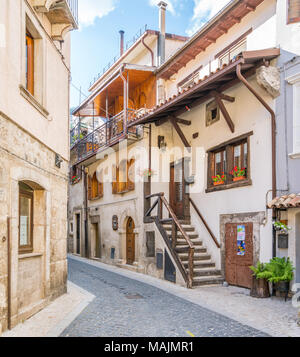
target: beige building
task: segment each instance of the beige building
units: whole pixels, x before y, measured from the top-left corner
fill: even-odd
[[[160,2],[160,29],[158,33],[146,32],[90,88],[91,94],[73,113],[81,118],[101,116],[105,123],[76,142],[71,151],[71,181],[69,213],[70,231],[69,239],[71,252],[178,283],[190,287],[226,281],[230,284],[250,288],[253,281],[249,266],[261,261],[266,262],[276,254],[271,210],[266,209],[267,203],[283,189],[276,181],[280,163],[276,161],[276,143],[279,134],[275,130],[280,120],[275,104],[280,94],[280,72],[285,69],[277,63],[283,63],[287,55],[299,56],[299,0],[232,0],[226,7],[189,39],[180,42],[175,35],[166,35],[164,16],[166,3]]]
[[[69,31],[77,28],[77,0],[60,1],[32,0],[0,0],[0,170],[0,332],[12,327],[34,314],[52,300],[66,292],[67,268],[66,254],[68,173],[69,149],[69,89],[70,67],[70,36]]]

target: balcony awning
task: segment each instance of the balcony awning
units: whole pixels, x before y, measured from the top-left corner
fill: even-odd
[[[124,78],[129,80],[129,92],[130,92],[153,76],[154,76],[155,67],[129,64],[121,64],[116,70],[109,79],[100,86],[77,108],[73,111],[73,115],[82,117],[96,115],[106,117],[106,98],[108,101],[108,106],[110,106],[116,97],[124,95],[124,83],[121,77],[121,73]]]
[[[277,197],[268,204],[268,208],[273,209],[281,209],[296,208],[300,208],[300,193],[298,194],[294,194],[286,195],[279,197]]]
[[[244,76],[248,77],[254,74],[257,67],[263,64],[263,61],[269,61],[276,58],[280,55],[280,49],[274,48],[255,51],[245,51],[240,56],[233,60],[227,65],[225,65],[221,68],[217,68],[216,71],[191,85],[183,91],[166,100],[166,101],[148,111],[147,113],[138,115],[135,121],[132,121],[129,126],[154,122],[168,117],[181,115],[195,107],[207,101],[213,97],[213,92],[216,91],[220,93],[239,83],[236,73],[236,67],[240,64]]]

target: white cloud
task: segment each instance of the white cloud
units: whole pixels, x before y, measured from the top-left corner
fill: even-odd
[[[177,0],[163,0],[164,2],[168,4],[167,9],[168,10],[169,10],[174,16],[176,12],[175,11],[175,2],[176,4]],[[161,0],[149,0],[151,6],[157,6],[158,4]]]
[[[194,11],[190,26],[189,27],[186,32],[190,36],[191,36],[201,27],[209,20],[215,15],[225,6],[231,1],[229,0],[213,0],[215,1],[207,0],[193,0],[194,2]]]
[[[116,8],[115,7],[117,0],[79,0],[79,9],[78,7],[79,15],[79,22],[80,26],[89,26],[93,25],[96,19],[97,18],[101,18],[107,15]]]

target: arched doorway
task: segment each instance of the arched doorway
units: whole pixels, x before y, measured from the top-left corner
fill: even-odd
[[[131,265],[134,263],[135,259],[135,235],[134,231],[135,229],[135,225],[133,220],[130,216],[127,221],[126,230],[126,258],[127,264]]]

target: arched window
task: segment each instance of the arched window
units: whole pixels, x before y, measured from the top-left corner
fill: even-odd
[[[288,0],[288,24],[293,23],[300,22],[300,0]]]
[[[33,212],[34,196],[34,192],[32,188],[26,184],[20,181],[19,186],[19,251],[21,254],[26,253],[31,253],[33,250]]]

